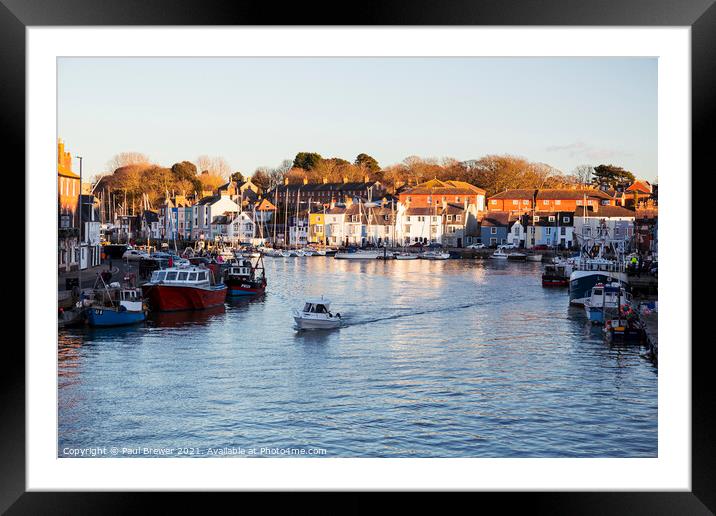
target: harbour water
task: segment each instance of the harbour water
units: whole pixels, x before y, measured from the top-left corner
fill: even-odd
[[[231,301],[217,311],[152,315],[146,324],[130,328],[61,330],[58,351],[58,457],[76,456],[76,450],[95,446],[119,450],[116,456],[134,456],[130,450],[166,450],[161,456],[236,455],[239,449],[263,456],[297,452],[332,457],[657,457],[657,370],[638,347],[609,347],[579,308],[569,308],[566,290],[541,288],[541,264],[464,260],[432,261],[344,261],[321,257],[265,259],[268,290],[260,299]],[[346,324],[340,330],[295,333],[291,311],[307,297],[323,294],[332,299],[331,311],[341,313]]]

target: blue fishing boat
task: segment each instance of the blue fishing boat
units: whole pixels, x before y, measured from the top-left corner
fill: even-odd
[[[86,317],[89,325],[95,327],[122,326],[136,324],[146,320],[147,311],[142,300],[142,290],[135,288],[121,288],[116,282],[101,289],[96,289],[93,297],[86,311]]]

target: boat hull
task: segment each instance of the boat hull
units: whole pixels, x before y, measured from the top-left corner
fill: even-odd
[[[547,288],[556,287],[569,287],[569,278],[565,277],[553,276],[542,276],[542,286]]]
[[[146,312],[143,310],[138,311],[118,310],[113,308],[101,307],[91,307],[87,309],[87,321],[90,326],[94,327],[117,326],[131,325],[143,322],[146,318]]]
[[[248,283],[240,283],[232,284],[230,283],[226,286],[228,287],[227,296],[232,297],[257,295],[265,293],[265,285],[252,285]]]
[[[307,319],[299,317],[293,317],[296,325],[296,329],[301,330],[324,329],[335,329],[340,327],[341,323],[340,319],[329,320],[325,319]]]
[[[583,306],[586,300],[590,298],[592,288],[598,283],[609,283],[613,281],[619,281],[623,286],[628,287],[629,283],[626,274],[621,272],[591,271],[573,271],[569,280],[569,292],[570,304],[579,306]]]
[[[353,253],[337,253],[334,255],[334,259],[355,260],[377,259],[379,255],[376,253],[369,252],[367,253],[358,252]]]
[[[180,286],[158,285],[145,285],[143,288],[143,295],[148,301],[151,309],[157,311],[168,311],[201,310],[222,305],[225,301],[228,289],[225,285],[219,285],[208,287]]]

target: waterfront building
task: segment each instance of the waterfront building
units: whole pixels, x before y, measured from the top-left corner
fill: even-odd
[[[508,243],[508,238],[512,224],[517,220],[518,216],[506,211],[489,211],[483,215],[480,221],[480,230],[481,240],[484,245],[492,247]]]
[[[650,254],[655,257],[658,255],[658,209],[653,204],[637,208],[635,212],[635,237],[636,249],[641,253],[646,255]]]
[[[398,196],[400,202],[415,208],[421,208],[441,206],[445,203],[464,204],[474,204],[479,212],[485,211],[485,190],[465,182],[452,180],[444,181],[434,179],[420,184],[414,187],[401,189]]]
[[[162,228],[160,225],[158,213],[150,210],[144,210],[140,216],[140,235],[138,235],[140,239],[162,239]]]
[[[558,247],[564,249],[570,249],[574,244],[574,212],[559,212],[535,211],[533,214],[525,215],[518,221],[514,224],[512,229],[514,232],[514,226],[518,225],[522,226],[526,221],[526,236],[522,241],[524,248],[532,248],[536,246],[541,246]]]
[[[395,246],[395,226],[396,212],[388,207],[381,206],[379,207],[372,207],[364,208],[366,211],[366,226],[365,233],[367,242],[377,246]]]
[[[238,204],[231,200],[226,193],[221,195],[211,196],[205,197],[198,201],[192,208],[192,212],[193,218],[191,231],[192,239],[197,240],[211,238],[211,223],[215,216],[222,215],[229,213],[237,213],[241,210]]]
[[[443,225],[443,234],[442,243],[447,246],[461,248],[468,244],[468,238],[471,242],[479,236],[478,207],[474,204],[469,204],[465,203],[461,205],[454,203],[446,203],[441,213]]]
[[[288,236],[288,244],[291,246],[296,246],[300,247],[308,244],[309,220],[308,213],[304,211],[289,217]]]
[[[574,213],[574,231],[577,236],[583,239],[587,239],[595,237],[598,233],[598,229],[604,225],[607,229],[611,238],[626,243],[632,240],[634,232],[635,211],[618,206],[591,206],[587,207],[581,206]]]
[[[72,162],[71,153],[65,150],[65,143],[58,138],[57,150],[58,200],[58,265],[59,271],[66,271],[75,270],[79,267],[80,257],[80,243],[78,208],[81,185],[79,175],[72,172]]]
[[[325,223],[324,232],[327,245],[336,246],[344,244],[345,234],[345,227],[346,207],[333,207],[325,211]]]
[[[326,245],[325,229],[326,219],[325,209],[320,211],[316,211],[309,213],[309,223],[308,242],[312,244]]]
[[[97,266],[101,263],[101,255],[100,232],[101,224],[99,214],[99,201],[92,193],[79,196],[79,209],[81,213],[81,218],[82,224],[80,228],[80,261],[79,265],[81,269]]]
[[[616,199],[605,192],[595,188],[563,188],[561,189],[516,189],[506,190],[490,197],[488,201],[488,210],[523,213],[535,210],[542,211],[573,211],[580,206],[616,205]]]
[[[626,188],[625,192],[629,196],[625,205],[628,207],[634,208],[647,201],[652,200],[653,188],[649,182],[645,180],[635,180],[633,184]]]
[[[442,210],[436,206],[432,207],[413,207],[408,204],[399,203],[398,207],[397,220],[397,239],[399,244],[406,245],[411,245],[415,243],[421,243],[425,244],[434,243],[441,243],[443,234],[442,214]]]

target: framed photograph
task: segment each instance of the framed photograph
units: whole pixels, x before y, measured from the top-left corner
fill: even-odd
[[[6,146],[25,159],[26,349],[9,348],[8,363],[21,364],[5,372],[1,508],[9,513],[129,511],[128,491],[529,491],[524,500],[540,513],[707,513],[714,511],[711,399],[704,369],[710,361],[691,341],[691,172],[706,158],[708,121],[713,119],[715,9],[710,1],[670,3],[611,2],[483,5],[461,0],[442,7],[391,2],[363,9],[349,27],[311,7],[268,14],[254,4],[213,6],[187,1],[143,4],[1,0],[2,112],[11,132]]]

